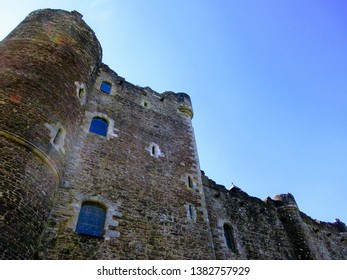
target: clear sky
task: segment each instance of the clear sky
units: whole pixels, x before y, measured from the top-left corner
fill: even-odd
[[[149,0],[112,0],[78,1],[0,0],[0,39],[4,38],[29,12],[41,8],[58,8],[78,11],[84,15],[84,20],[93,28],[103,48],[103,61],[129,82],[142,86],[149,86],[160,93],[166,90],[187,93],[191,96],[195,113],[193,120],[201,167],[210,178],[229,188],[232,182],[250,195],[263,199],[281,193],[293,193],[301,210],[315,219],[332,222],[337,218],[347,222],[347,46],[347,1],[341,0],[237,0]]]

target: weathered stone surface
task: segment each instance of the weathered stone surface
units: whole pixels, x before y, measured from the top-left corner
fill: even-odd
[[[249,196],[236,187],[228,190],[209,179],[201,172],[192,122],[193,112],[190,97],[184,93],[165,92],[160,94],[147,87],[143,88],[127,82],[101,61],[101,48],[93,32],[83,21],[79,13],[48,9],[32,12],[0,45],[0,232],[0,259],[255,259],[347,259],[346,225],[340,221],[332,224],[315,221],[299,211],[293,196],[288,194],[264,201]],[[80,234],[75,230],[83,202],[99,205],[106,213],[102,236],[97,237]],[[103,136],[89,131],[94,118],[101,119],[107,127]],[[109,93],[99,89],[104,81],[112,88]]]
[[[185,101],[179,94],[167,93],[161,95],[123,81],[119,85],[119,78],[105,66],[101,68],[93,91],[88,94],[87,113],[79,135],[75,140],[76,148],[73,154],[64,178],[68,182],[68,187],[61,188],[54,212],[53,227],[47,230],[52,232],[56,227],[55,235],[56,243],[63,237],[65,245],[53,246],[43,244],[41,253],[43,258],[79,258],[146,259],[151,258],[164,259],[207,259],[212,257],[209,240],[209,233],[201,206],[202,194],[195,189],[188,188],[188,174],[201,186],[199,179],[200,175],[190,117],[178,111],[181,103]],[[107,240],[101,243],[97,242],[98,248],[91,251],[66,251],[63,247],[76,245],[83,246],[84,242],[90,243],[89,238],[82,238],[74,232],[77,214],[72,206],[80,204],[87,199],[92,199],[106,205],[108,200],[115,204],[114,224],[110,227],[118,233],[110,233]],[[118,136],[108,138],[88,132],[91,120],[100,113],[114,121],[114,133]],[[188,221],[185,203],[193,204],[196,209],[196,222]],[[106,94],[99,90],[102,80],[112,84],[111,94]],[[159,155],[151,154],[150,145],[156,143],[156,149],[160,150]]]
[[[293,196],[289,194],[276,196],[273,201],[270,197],[264,201],[250,196],[235,187],[227,191],[224,186],[218,185],[203,174],[203,183],[213,238],[213,242],[217,259],[347,259],[345,224],[338,220],[336,223],[330,223],[320,222],[312,219],[300,211]],[[237,250],[233,251],[227,248],[222,227],[225,222],[231,225]]]
[[[98,66],[101,62],[101,49],[97,40],[92,31],[77,14],[56,10],[45,10],[32,13],[12,32],[0,43],[0,140],[3,146],[0,151],[1,167],[2,172],[0,190],[5,196],[1,205],[7,213],[0,222],[1,238],[5,239],[0,244],[0,255],[4,258],[33,258],[44,225],[52,206],[52,202],[65,168],[75,138],[85,110],[80,104],[76,91],[75,81],[83,82],[90,88],[94,82]],[[59,130],[60,136],[55,137]]]

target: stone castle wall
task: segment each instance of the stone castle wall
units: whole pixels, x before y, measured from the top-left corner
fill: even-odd
[[[204,207],[199,164],[197,160],[196,147],[191,122],[192,109],[189,98],[186,94],[167,92],[159,94],[148,88],[141,88],[126,82],[107,67],[103,66],[98,74],[94,89],[88,95],[84,120],[80,128],[80,133],[75,142],[76,148],[71,157],[46,234],[44,235],[40,257],[58,259],[118,258],[127,259],[208,259],[212,257]],[[104,239],[93,239],[74,233],[81,204],[90,200],[105,205],[109,214]],[[94,116],[100,116],[108,120],[112,127],[106,137],[89,132],[91,122]],[[108,94],[99,90],[102,82],[111,84],[111,92]],[[194,217],[186,216],[189,205],[195,210]],[[194,186],[188,186],[188,176]],[[152,153],[153,146],[156,151]]]
[[[217,259],[347,259],[347,229],[344,223],[338,220],[334,223],[327,223],[314,220],[300,211],[292,194],[278,195],[274,199],[268,198],[264,201],[250,196],[235,186],[229,190],[211,180],[203,174],[203,182],[209,217],[212,231],[214,247]],[[227,247],[223,229],[225,223],[232,227],[235,246],[233,250]]]
[[[80,13],[46,9],[33,12],[7,37],[0,43],[0,157],[0,259],[269,259],[347,259],[346,227],[340,220],[333,224],[318,222],[301,213],[291,195],[283,195],[264,201],[249,196],[237,188],[228,190],[209,179],[201,172],[192,122],[193,112],[191,101],[187,94],[170,92],[158,93],[149,88],[134,86],[101,62],[101,47],[92,30],[83,22]],[[82,207],[87,202],[105,210],[105,219],[101,237],[82,234],[76,229]],[[91,125],[96,118],[108,124],[104,136],[92,131]],[[104,82],[110,89],[109,93],[102,89]]]
[[[64,172],[65,166],[84,112],[76,92],[76,82],[84,82],[87,86],[93,83],[94,71],[100,63],[101,49],[93,32],[82,20],[80,14],[61,11],[46,10],[32,13],[12,32],[0,43],[0,113],[1,168],[2,176],[0,190],[0,229],[1,233],[0,253],[9,258],[27,258],[32,256],[39,242],[39,238],[52,206],[54,196]]]

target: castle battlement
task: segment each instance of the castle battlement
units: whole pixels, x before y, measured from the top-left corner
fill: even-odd
[[[159,93],[149,88],[131,84],[102,62],[102,49],[93,31],[82,19],[82,15],[75,11],[45,9],[33,12],[0,43],[0,201],[0,259],[345,259],[347,255],[346,225],[339,220],[334,223],[317,222],[301,212],[292,194],[280,195],[265,201],[250,196],[235,186],[229,190],[210,179],[201,171],[192,121],[193,109],[189,94],[167,91]]]

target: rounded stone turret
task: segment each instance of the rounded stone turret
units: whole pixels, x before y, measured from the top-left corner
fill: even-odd
[[[274,196],[274,200],[277,202],[276,205],[281,207],[292,208],[298,209],[298,206],[294,197],[292,194],[288,193],[289,194],[278,194]]]
[[[179,105],[178,110],[182,113],[190,117],[191,118],[193,118],[193,110],[191,100],[189,95],[181,92],[176,94]]]
[[[314,259],[318,259],[316,250],[313,242],[309,234],[309,230],[303,221],[297,204],[293,195],[289,193],[285,194],[275,195],[274,199],[275,205],[278,211],[279,217],[286,231],[286,233],[293,246],[294,251],[297,259],[306,260]]]
[[[79,13],[47,9],[33,12],[0,43],[0,113],[0,223],[1,239],[12,242],[0,242],[0,259],[34,259],[39,238],[52,206],[54,195],[56,191],[84,113],[84,106],[88,91],[94,82],[101,62],[101,47],[93,32],[85,23]]]

